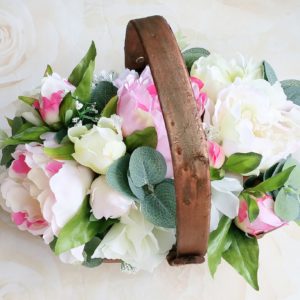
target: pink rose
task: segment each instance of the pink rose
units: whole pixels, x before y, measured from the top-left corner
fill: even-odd
[[[225,155],[223,150],[221,146],[214,142],[208,140],[207,143],[208,147],[208,151],[210,166],[217,169],[221,168],[225,160]]]
[[[59,122],[59,107],[61,103],[64,96],[69,92],[73,92],[76,88],[65,79],[61,78],[58,74],[54,73],[51,75],[49,75],[43,78],[42,82],[41,93],[41,97],[39,102],[34,104],[37,109],[39,110],[42,117],[45,122],[50,125]]]
[[[240,202],[240,204],[238,216],[235,220],[235,225],[243,231],[250,234],[255,236],[260,234],[269,232],[286,224],[285,222],[281,221],[281,219],[275,215],[274,210],[274,201],[271,196],[266,195],[261,198],[256,199],[259,209],[259,215],[251,224],[248,217],[248,207],[246,201],[242,199]]]
[[[51,242],[54,236],[57,236],[60,230],[67,222],[77,212],[90,188],[93,176],[91,171],[73,161],[58,161],[51,159],[44,154],[42,145],[35,143],[19,145],[13,155],[14,159],[8,170],[8,176],[1,183],[1,192],[6,208],[11,214],[12,221],[17,225],[19,229],[28,231],[35,235],[42,235],[46,243]],[[66,190],[66,186],[70,186],[71,182],[72,188]]]
[[[167,165],[167,177],[173,177],[173,171],[171,153],[167,134],[158,96],[149,67],[147,66],[139,77],[135,71],[126,70],[114,83],[118,88],[118,95],[119,99],[117,109],[117,114],[123,118],[122,131],[125,137],[138,130],[141,130],[147,127],[154,126],[156,130],[158,138],[158,142],[156,150],[160,152],[165,158]],[[207,99],[206,94],[199,92],[204,85],[201,81],[195,78],[191,78],[191,82],[199,112],[201,115],[203,113],[205,104]]]

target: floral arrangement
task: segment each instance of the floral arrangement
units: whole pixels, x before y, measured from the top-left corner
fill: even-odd
[[[64,263],[80,263],[89,267],[96,267],[106,259],[119,259],[124,271],[152,270],[162,262],[176,241],[176,205],[171,154],[166,130],[157,92],[148,65],[140,75],[131,69],[118,75],[112,71],[94,74],[96,50],[93,42],[87,53],[67,79],[60,77],[48,65],[40,87],[25,96],[19,96],[19,107],[13,119],[7,118],[12,134],[1,131],[0,144],[2,149],[1,170],[1,205],[19,229],[41,237]],[[278,81],[274,71],[266,61],[258,63],[241,58],[229,61],[202,48],[193,48],[183,52],[198,110],[206,132],[210,166],[212,197],[211,223],[208,253],[208,265],[213,276],[222,258],[234,267],[254,288],[258,289],[257,276],[259,253],[257,237],[288,224],[292,221],[300,222],[300,83],[296,80]]]

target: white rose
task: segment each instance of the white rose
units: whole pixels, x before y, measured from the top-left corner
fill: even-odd
[[[118,218],[127,213],[129,210],[133,202],[133,200],[114,190],[107,184],[105,176],[100,176],[94,180],[91,186],[91,191],[90,202],[94,216],[98,219],[104,218],[108,219],[109,218]]]
[[[207,93],[208,97],[215,103],[217,99],[218,94],[222,89],[226,87],[232,83],[238,78],[246,81],[250,80],[263,78],[261,64],[256,63],[251,60],[246,61],[241,55],[237,60],[233,59],[229,61],[217,54],[211,54],[206,57],[201,57],[196,61],[194,63],[191,70],[191,76],[195,77],[199,79],[204,82],[204,86],[203,91]]]
[[[238,195],[243,189],[242,181],[242,177],[232,176],[227,175],[222,180],[216,180],[211,182],[212,201],[211,208],[211,212],[210,231],[217,229],[220,220],[223,214],[232,219],[233,219],[238,215],[239,205],[239,200]]]
[[[75,152],[73,155],[74,159],[83,165],[90,168],[97,173],[101,174],[105,174],[112,163],[126,153],[126,147],[122,137],[121,126],[121,118],[114,114],[111,118],[100,118],[98,124],[93,126],[93,128],[89,130],[84,126],[76,126],[69,129],[68,136],[75,146]]]
[[[239,80],[225,89],[220,93],[216,103],[215,110],[212,120],[212,123],[217,132],[224,151],[227,157],[236,152],[256,152],[263,156],[262,161],[258,169],[265,170],[280,160],[299,149],[300,143],[300,107],[287,100],[279,82],[272,85],[264,80],[257,80],[246,82]]]
[[[128,215],[122,216],[120,222],[116,224],[111,228],[95,251],[92,257],[97,258],[120,259],[137,269],[152,271],[165,259],[167,254],[175,242],[175,231],[156,227],[145,219],[141,212],[136,208],[132,208]]]
[[[32,0],[25,1],[19,0],[1,0],[0,3],[0,68],[0,99],[2,99],[0,107],[3,107],[13,101],[26,90],[30,90],[38,84],[47,64],[51,64],[58,68],[61,72],[67,73],[78,62],[89,42],[79,33],[83,31],[83,11],[80,2],[68,2],[61,0],[54,0],[50,2],[43,2]],[[72,16],[77,22],[69,22],[65,16],[72,10]],[[80,34],[74,35],[70,34],[70,32],[77,32]]]

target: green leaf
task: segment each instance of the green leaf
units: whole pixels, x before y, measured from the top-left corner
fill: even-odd
[[[61,143],[67,135],[68,131],[68,129],[67,128],[63,128],[61,129],[57,132],[56,132],[55,136],[55,140],[59,143]]]
[[[113,163],[109,168],[106,174],[106,180],[109,185],[114,189],[119,192],[122,193],[128,197],[133,198],[135,198],[129,186],[127,175],[127,173],[129,166],[130,155],[125,155],[117,160],[113,162]]]
[[[96,85],[92,92],[91,98],[91,102],[92,102],[96,103],[96,107],[99,112],[103,112],[102,111],[112,98],[117,95],[117,89],[111,82],[107,81],[101,81],[96,84]]]
[[[70,118],[65,119],[67,118],[65,117],[69,117],[67,113],[67,111],[72,111],[73,113],[76,109],[75,99],[72,97],[71,92],[68,92],[64,97],[60,105],[59,110],[59,116],[61,121],[66,125],[68,125],[70,122]]]
[[[44,73],[44,76],[42,77],[46,77],[49,76],[53,74],[53,71],[50,65],[48,64]]]
[[[147,194],[148,189],[145,189],[146,185],[142,187],[139,187],[135,186],[130,176],[130,172],[128,170],[128,183],[130,188],[132,192],[137,198],[139,200],[144,200],[144,199]]]
[[[193,63],[201,57],[206,57],[211,54],[210,53],[209,51],[203,48],[192,48],[187,50],[182,53],[184,60],[188,70],[189,71],[191,70]]]
[[[99,258],[92,258],[93,253],[94,255],[95,250],[99,245],[101,241],[101,239],[97,237],[94,237],[92,240],[85,244],[84,249],[83,255],[85,259],[83,263],[81,264],[87,267],[92,268],[99,266],[103,261],[103,259]]]
[[[31,97],[23,96],[19,96],[18,99],[22,101],[26,104],[30,105],[31,107],[34,103],[35,102],[39,100]]]
[[[300,80],[283,80],[285,81],[281,81],[281,85],[288,99],[289,100],[293,101],[296,104],[300,106]]]
[[[96,57],[96,48],[94,42],[92,42],[91,45],[86,54],[82,59],[78,65],[74,68],[71,74],[68,79],[69,82],[75,86],[78,86],[80,82],[81,82],[83,78],[85,73],[89,66],[91,61],[94,61]]]
[[[256,186],[252,188],[251,188],[247,190],[254,191],[265,193],[270,192],[278,189],[282,187],[288,179],[295,166],[292,166],[285,170],[270,178]]]
[[[278,81],[277,77],[275,73],[275,72],[271,66],[267,61],[263,61],[262,65],[263,67],[263,71],[264,79],[267,81],[272,85],[276,82]]]
[[[219,180],[223,179],[225,175],[225,171],[222,169],[217,169],[210,167],[210,177],[211,181],[218,180]]]
[[[59,160],[74,160],[74,157],[73,159],[72,155],[75,151],[74,150],[74,144],[72,143],[65,143],[67,144],[62,144],[61,146],[53,148],[46,147],[44,148],[44,152],[48,157]]]
[[[14,118],[11,123],[12,136],[13,135],[14,135],[18,133],[22,126],[24,122],[22,117],[14,117]]]
[[[225,250],[226,240],[227,242],[227,236],[232,220],[226,216],[222,216],[217,229],[210,233],[208,245],[208,264],[211,275],[214,276],[218,266],[221,262],[222,254]]]
[[[243,232],[239,230],[233,225],[232,225],[229,231],[230,237],[232,241],[230,246],[228,250],[223,253],[222,257],[242,276],[255,290],[259,290],[257,278],[258,267],[259,253],[259,249],[257,239],[247,237]]]
[[[143,146],[135,149],[131,156],[129,164],[129,169],[131,178],[135,186],[141,187],[147,184],[156,184],[160,182],[165,178],[167,169],[166,163],[164,157],[157,151],[152,148]]]
[[[74,96],[79,98],[80,100],[81,101],[85,103],[89,102],[91,98],[92,87],[93,75],[95,66],[95,62],[93,59],[89,64],[87,69],[78,85],[73,94]]]
[[[248,216],[249,220],[251,223],[255,221],[259,214],[259,209],[258,205],[256,201],[252,196],[247,193],[242,193],[241,197],[246,201],[248,209]]]
[[[285,188],[282,188],[279,192],[276,198],[275,203],[274,209],[277,216],[281,218],[282,220],[289,221],[296,220],[298,217],[300,213],[300,199],[298,194],[294,192],[295,193],[289,193],[289,190]]]
[[[8,168],[13,160],[13,158],[11,154],[14,153],[15,149],[16,149],[17,145],[10,145],[5,147],[2,150],[1,165],[5,165],[7,169]]]
[[[98,234],[106,231],[110,226],[116,222],[116,220],[108,219],[109,220],[102,219],[97,222],[90,222],[90,207],[88,197],[83,202],[79,210],[75,215],[61,230],[57,238],[57,241],[55,247],[55,254],[58,255],[67,251],[71,249],[82,245],[90,241],[94,237]]]
[[[126,146],[128,152],[132,152],[137,148],[143,146],[147,146],[155,149],[157,145],[157,133],[155,127],[148,127],[142,130],[138,130],[134,132],[130,135],[125,138],[125,142]]]
[[[250,172],[256,169],[259,165],[261,161],[262,157],[262,155],[252,152],[248,152],[250,153],[237,153],[230,155],[223,166],[224,170],[230,172],[242,174],[245,174]]]
[[[294,188],[292,189],[299,190],[300,192],[300,179],[299,181],[300,175],[300,163],[296,160],[292,158],[289,158],[284,164],[282,169],[284,170],[292,166],[295,166],[288,179],[285,184],[285,186],[288,186]]]
[[[113,96],[105,106],[101,113],[102,118],[103,117],[107,117],[108,118],[112,115],[116,113],[118,101],[118,97],[117,96]]]
[[[169,180],[166,180],[157,185],[156,186],[151,194],[146,195],[144,199],[140,201],[142,213],[144,214],[145,218],[155,225],[166,228],[176,228],[176,197],[175,192],[174,183]]]

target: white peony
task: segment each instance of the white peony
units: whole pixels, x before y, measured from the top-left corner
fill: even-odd
[[[237,59],[227,60],[221,56],[217,54],[211,54],[206,57],[201,57],[196,61],[194,63],[191,70],[191,76],[195,77],[199,79],[204,82],[203,92],[206,92],[211,101],[216,102],[219,92],[226,87],[232,83],[238,78],[246,81],[250,80],[263,78],[262,69],[261,64],[256,63],[251,60],[247,61],[241,56]]]
[[[120,259],[137,269],[143,270],[152,271],[165,259],[167,254],[175,242],[175,231],[156,227],[145,219],[141,212],[136,208],[132,208],[128,214],[121,217],[120,223],[114,224],[95,251],[92,257],[97,258]]]
[[[246,82],[238,80],[236,82],[225,89],[220,93],[216,103],[215,110],[212,120],[212,124],[216,130],[226,156],[230,155],[237,152],[256,152],[263,156],[262,161],[258,169],[265,170],[280,160],[299,149],[300,143],[300,107],[287,100],[286,96],[279,82],[272,85],[264,80],[257,80]]]
[[[100,176],[94,180],[91,186],[91,191],[90,202],[94,216],[98,219],[104,218],[108,219],[109,218],[118,218],[127,213],[132,205],[133,204],[133,200],[125,196],[117,191],[113,189],[107,184],[105,176]]]
[[[109,118],[100,118],[98,124],[93,126],[93,128],[89,130],[86,126],[76,126],[69,129],[68,136],[75,146],[75,152],[73,155],[74,159],[83,165],[90,168],[95,172],[101,174],[105,174],[112,163],[126,153],[126,146],[123,140],[121,129],[121,117],[114,115]]]
[[[225,215],[231,219],[233,219],[238,215],[239,205],[239,201],[238,194],[243,190],[242,181],[242,177],[232,176],[226,175],[222,180],[216,180],[211,182],[212,201],[211,208],[211,212],[210,231],[214,231],[217,228],[222,215]]]

